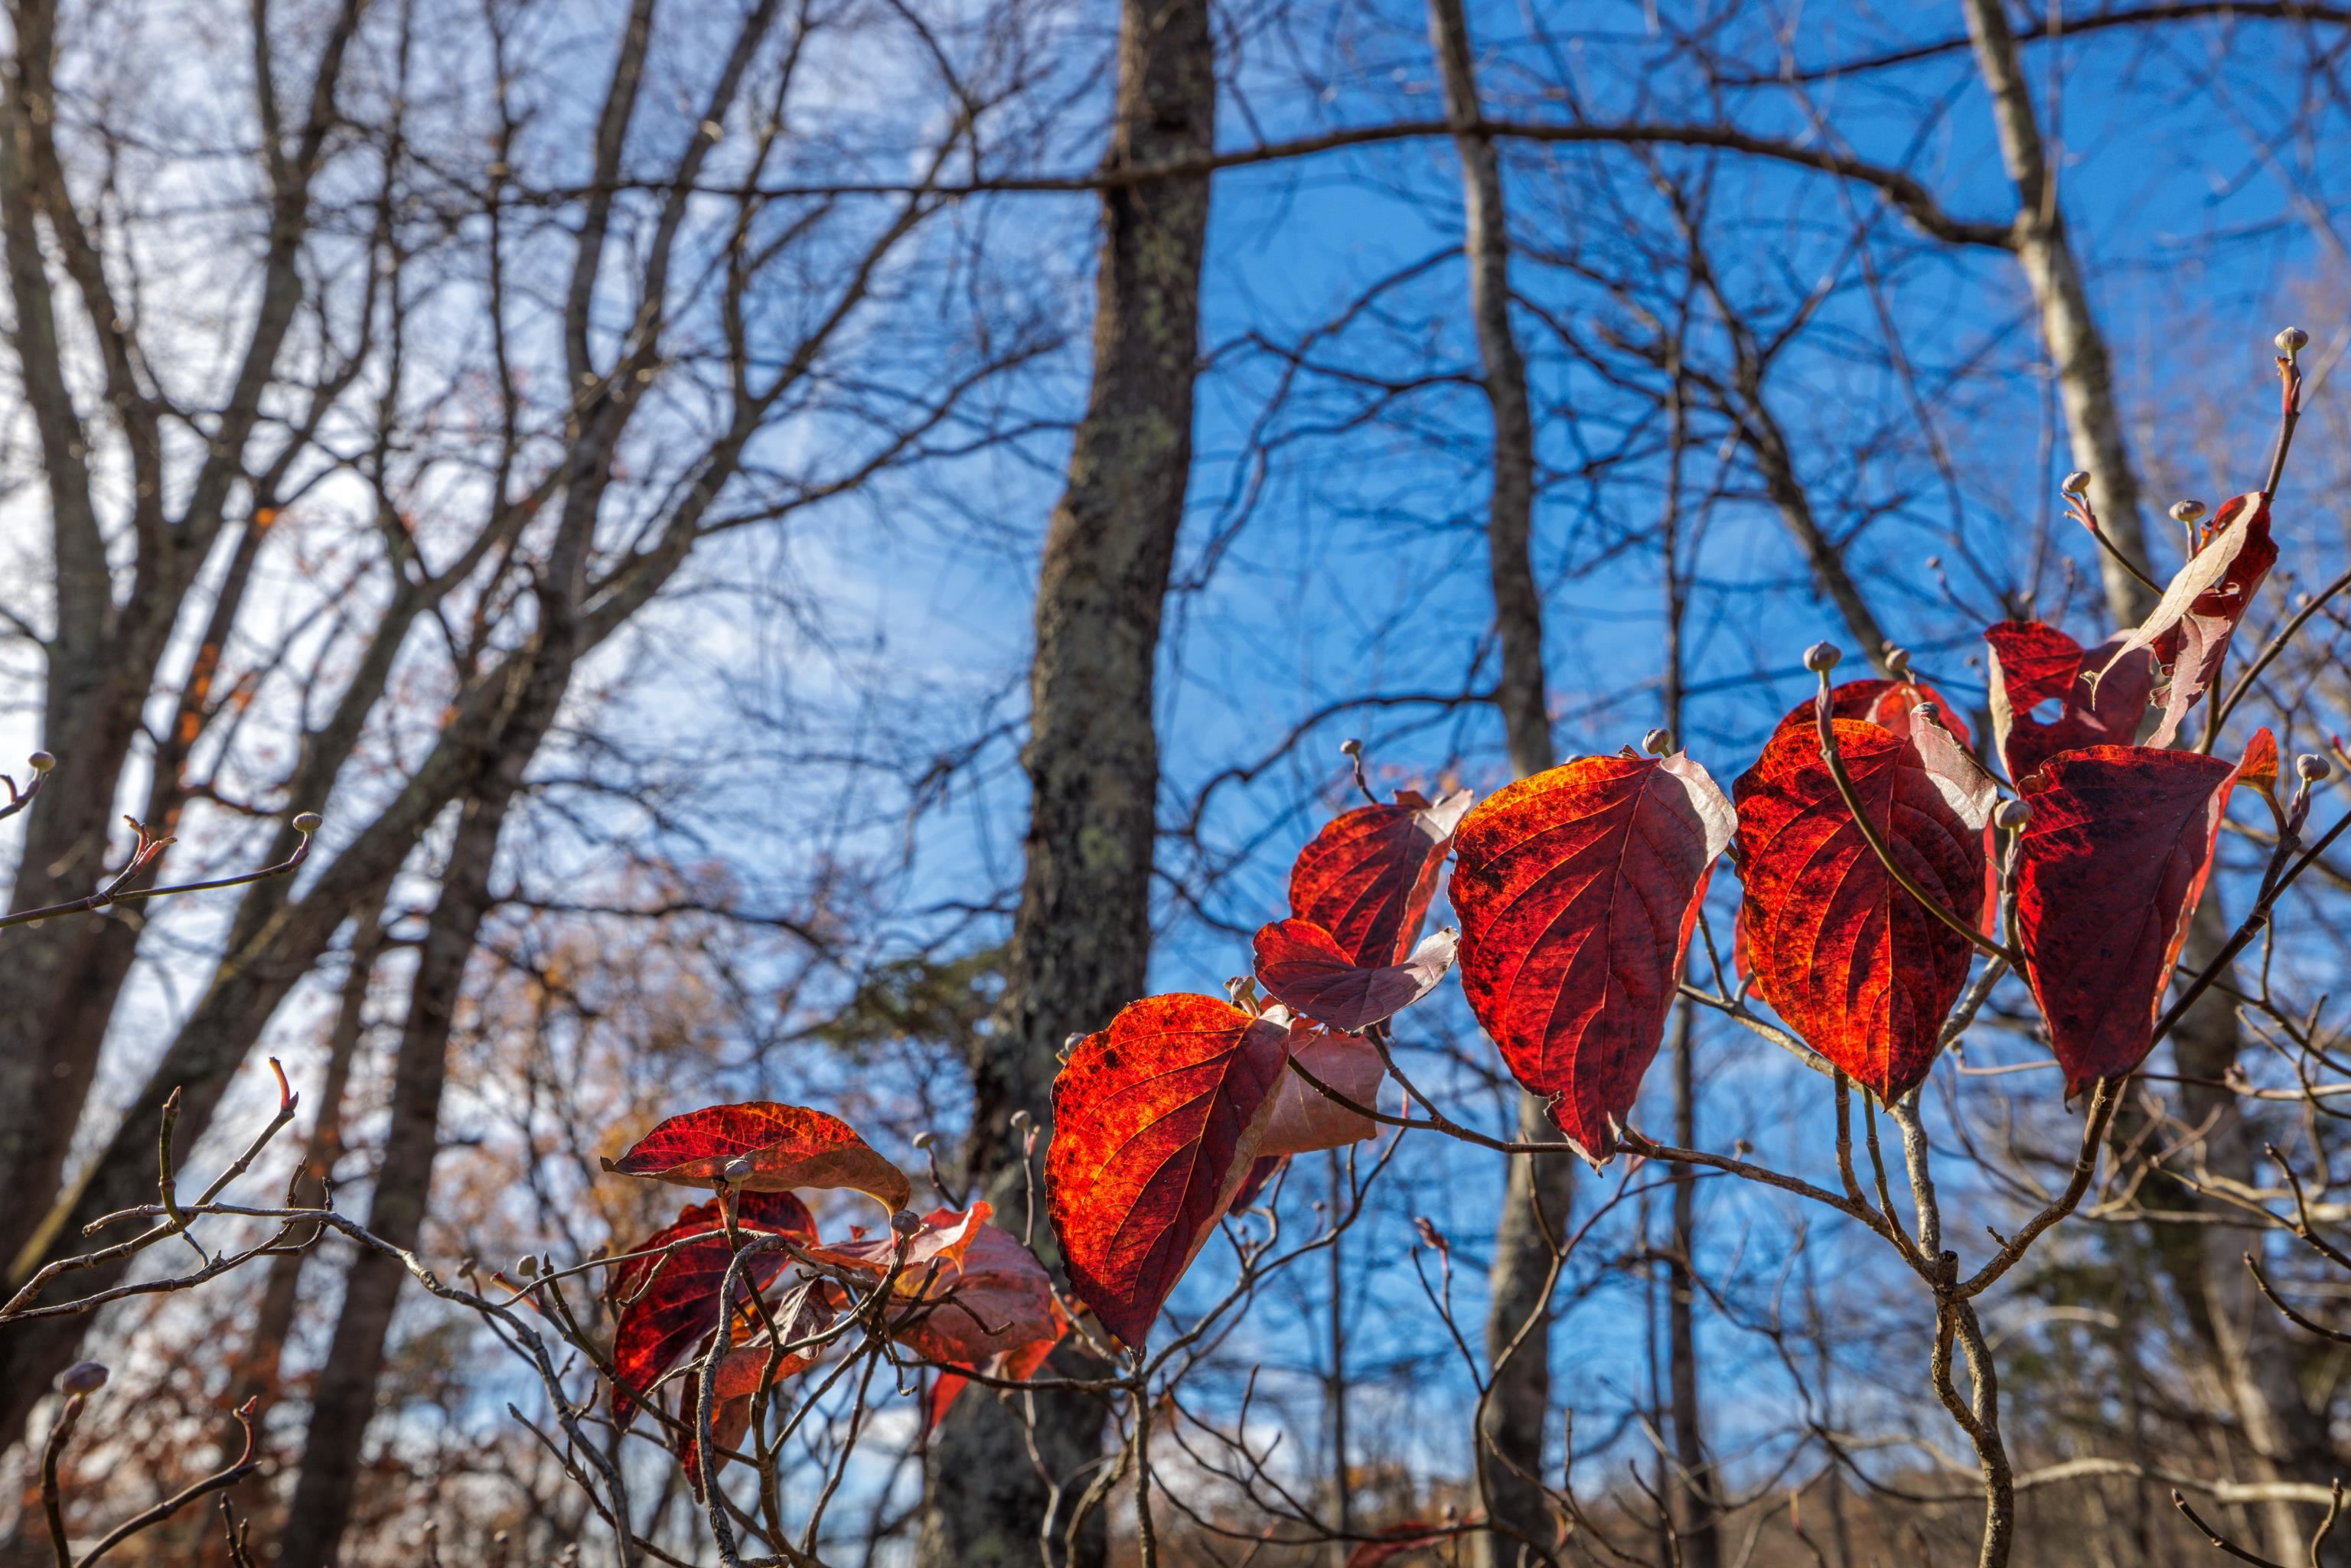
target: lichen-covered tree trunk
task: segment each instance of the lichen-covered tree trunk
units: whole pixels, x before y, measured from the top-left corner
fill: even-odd
[[[1509,238],[1498,156],[1491,139],[1482,134],[1471,45],[1461,0],[1429,0],[1429,24],[1463,172],[1464,231],[1471,311],[1494,427],[1488,533],[1500,669],[1496,689],[1514,779],[1541,771],[1554,761],[1543,664],[1541,605],[1530,559],[1536,458],[1532,413],[1525,367],[1510,316]],[[1547,1553],[1557,1530],[1541,1485],[1549,1420],[1551,1298],[1557,1246],[1573,1197],[1573,1166],[1563,1153],[1557,1157],[1511,1156],[1490,1271],[1485,1339],[1493,1385],[1479,1414],[1479,1469],[1492,1531],[1476,1539],[1483,1561],[1502,1564]],[[1558,1139],[1539,1098],[1520,1094],[1517,1136],[1528,1141]]]
[[[1029,742],[1022,756],[1033,793],[1025,876],[998,1029],[973,1047],[974,1122],[967,1159],[1008,1228],[1029,1221],[1019,1113],[1045,1128],[1058,1054],[1070,1033],[1100,1029],[1145,986],[1158,771],[1153,686],[1163,604],[1184,509],[1190,461],[1200,277],[1210,185],[1206,173],[1109,186],[1104,194],[1091,396],[1072,442],[1067,488],[1049,524],[1036,602]],[[1025,1431],[1017,1406],[968,1391],[935,1436],[929,1459],[920,1552],[929,1568],[1101,1560],[1101,1514],[1071,1542],[1066,1516],[1099,1466],[1105,1406],[1089,1396],[1037,1395],[1034,1432]],[[1217,76],[1207,0],[1123,0],[1111,171],[1196,158],[1213,148]],[[1040,1212],[1034,1238],[1050,1245]]]

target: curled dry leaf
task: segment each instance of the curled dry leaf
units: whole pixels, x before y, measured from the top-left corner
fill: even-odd
[[[1938,1051],[1939,1029],[1965,983],[1974,950],[1969,941],[1917,904],[1877,860],[1844,802],[1813,731],[1784,726],[1734,788],[1751,955],[1760,992],[1787,1023],[1847,1075],[1891,1101],[1923,1080]],[[1937,777],[1918,746],[1873,723],[1838,718],[1834,732],[1862,810],[1899,864],[1926,891],[1962,917],[1980,909],[1985,883],[1984,819],[1970,821],[1953,802],[1984,799],[1974,779]],[[1939,761],[1964,753],[1930,746]]]
[[[614,1314],[613,1367],[619,1378],[611,1399],[614,1422],[625,1427],[638,1406],[627,1390],[647,1391],[690,1355],[720,1322],[719,1292],[731,1258],[719,1204],[715,1200],[685,1207],[672,1224],[623,1250],[647,1253],[695,1237],[668,1256],[633,1259],[608,1275],[605,1297]],[[737,1229],[754,1234],[788,1235],[813,1244],[817,1229],[808,1207],[792,1194],[746,1192],[738,1199]],[[778,1250],[758,1253],[746,1261],[743,1273],[760,1289],[769,1284],[793,1261],[788,1253]],[[737,1311],[749,1313],[748,1295],[738,1281]]]
[[[2011,779],[2021,779],[2053,756],[2095,745],[2132,745],[2153,684],[2153,662],[2147,651],[2126,649],[2120,636],[2088,654],[2064,632],[2042,622],[2010,621],[1987,628],[1991,709],[2001,758]],[[2035,708],[2052,702],[2059,705],[2055,716],[2045,721],[2033,717]],[[2093,680],[2089,671],[2106,672]]]
[[[2141,648],[2151,650],[2169,669],[2161,692],[2162,717],[2147,744],[2168,747],[2189,712],[2208,689],[2253,595],[2278,558],[2266,496],[2252,492],[2223,503],[2208,528],[2204,544],[2172,580],[2150,617],[2124,639],[2100,671],[2101,680],[2126,654]]]
[[[1290,894],[1292,916],[1320,925],[1355,966],[1377,967],[1401,963],[1416,944],[1457,825],[1469,807],[1473,794],[1464,789],[1431,803],[1417,795],[1401,795],[1395,804],[1358,808],[1332,820],[1299,854],[1292,869]]]
[[[1448,927],[1426,937],[1400,963],[1362,966],[1323,928],[1310,921],[1293,918],[1262,926],[1253,941],[1255,976],[1268,994],[1293,1012],[1349,1033],[1358,1032],[1387,1019],[1433,990],[1454,963],[1458,934]]]
[[[1592,1159],[1605,1159],[1657,1048],[1712,866],[1734,833],[1732,805],[1701,766],[1679,755],[1668,758],[1587,757],[1514,783],[1480,804],[1461,824],[1449,895],[1463,925],[1462,983],[1473,1010],[1522,1086],[1547,1099],[1552,1122]]]
[[[2239,769],[2223,759],[2154,747],[2095,747],[2054,757],[2022,782],[2033,813],[2022,836],[2016,921],[2031,982],[2072,1097],[2096,1079],[2134,1070],[2151,1049],[2154,1025],[2195,905],[2209,878],[2220,823]],[[2254,738],[2274,751],[2265,729]]]
[[[721,1182],[733,1161],[747,1157],[753,1168],[742,1184],[747,1190],[770,1191],[812,1188],[848,1188],[867,1194],[894,1211],[906,1206],[913,1191],[907,1177],[841,1120],[808,1107],[758,1102],[704,1108],[661,1122],[618,1160],[604,1160],[605,1170],[685,1185],[712,1186]]]
[[[1259,1149],[1290,1051],[1287,1022],[1254,1017],[1217,998],[1178,994],[1131,1003],[1105,1030],[1079,1042],[1054,1084],[1054,1133],[1047,1152],[1045,1178],[1049,1214],[1067,1261],[1073,1291],[1119,1341],[1138,1347],[1185,1270],[1225,1214]]]

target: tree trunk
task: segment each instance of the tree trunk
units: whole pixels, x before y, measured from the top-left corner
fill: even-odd
[[[490,881],[500,830],[533,747],[521,745],[508,759],[496,788],[463,804],[440,894],[423,939],[393,1071],[391,1118],[367,1224],[372,1233],[401,1249],[413,1250],[422,1236],[435,1153],[449,1041],[466,967],[481,923],[492,905]],[[347,1272],[344,1297],[328,1357],[319,1373],[296,1485],[276,1560],[279,1568],[329,1568],[336,1560],[353,1508],[365,1435],[374,1414],[391,1322],[406,1272],[394,1259],[369,1249],[359,1252]]]
[[[1536,462],[1532,410],[1524,364],[1510,314],[1509,236],[1498,156],[1491,140],[1477,130],[1481,116],[1470,39],[1461,0],[1429,0],[1429,25],[1463,173],[1464,234],[1471,309],[1494,428],[1488,533],[1500,669],[1496,687],[1514,779],[1542,771],[1554,762],[1542,651],[1542,611],[1530,556]],[[1573,1201],[1573,1169],[1566,1154],[1555,1157],[1511,1156],[1491,1270],[1485,1340],[1494,1386],[1479,1411],[1479,1469],[1492,1531],[1477,1538],[1477,1552],[1489,1563],[1548,1555],[1558,1529],[1542,1489],[1550,1400],[1551,1288],[1556,1267],[1554,1247]],[[1541,1099],[1520,1093],[1517,1134],[1523,1140],[1558,1141]]]
[[[1098,1029],[1145,989],[1158,770],[1153,691],[1163,603],[1185,506],[1191,452],[1199,288],[1210,183],[1204,173],[1105,192],[1090,401],[1073,438],[1067,489],[1050,523],[1038,586],[1029,740],[1022,758],[1033,789],[1025,880],[1012,942],[1000,1027],[974,1047],[975,1117],[967,1159],[1008,1228],[1028,1222],[1021,1131],[1009,1119],[1018,1112],[1047,1126],[1059,1053],[1071,1032]],[[959,1400],[932,1442],[919,1560],[934,1568],[1062,1560],[1067,1511],[1100,1460],[1104,1406],[1090,1396],[1037,1396],[1035,1446],[1060,1492],[1061,1515],[1013,1406],[971,1394]],[[1112,166],[1146,164],[1205,154],[1214,144],[1216,53],[1207,0],[1123,0]],[[1099,1563],[1105,1542],[1099,1512],[1076,1545],[1079,1562]],[[1050,1242],[1040,1214],[1034,1234]]]
[[[1673,1245],[1668,1268],[1668,1351],[1673,1434],[1678,1486],[1688,1505],[1680,1527],[1683,1568],[1719,1568],[1719,1490],[1704,1449],[1695,1321],[1696,1172],[1685,1166],[1674,1168],[1672,1205]],[[1672,1046],[1676,1092],[1675,1139],[1681,1148],[1700,1147],[1697,1140],[1694,1015],[1687,1001],[1677,1011]]]
[[[2070,244],[2016,42],[1997,0],[1963,0],[1980,72],[1993,100],[2003,158],[2019,193],[2014,245],[2041,315],[2044,340],[2056,371],[2074,463],[2092,476],[2091,495],[2104,529],[2126,555],[2148,565],[2139,497],[2114,391],[2112,368]],[[2260,1301],[2242,1258],[2262,1244],[2262,1234],[2249,1228],[2202,1223],[2189,1227],[2156,1227],[2155,1242],[2228,1389],[2260,1481],[2311,1479],[2333,1474],[2338,1464],[2322,1416],[2310,1408],[2297,1382],[2304,1355],[2275,1313]],[[2251,1186],[2256,1184],[2261,1134],[2248,1124],[2237,1096],[2209,1085],[2224,1080],[2240,1054],[2239,1030],[2226,973],[2175,1031],[2171,1044],[2179,1076],[2174,1113],[2188,1127],[2209,1127],[2194,1157],[2215,1175]],[[2109,617],[2118,625],[2137,624],[2153,605],[2154,595],[2103,550],[2099,562]],[[2289,1503],[2274,1500],[2261,1507],[2268,1552],[2284,1560],[2305,1560],[2307,1533]],[[2227,929],[2215,894],[2195,911],[2185,951],[2189,968],[2201,968],[2225,944]]]

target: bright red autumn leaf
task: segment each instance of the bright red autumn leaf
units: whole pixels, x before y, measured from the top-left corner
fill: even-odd
[[[1786,727],[1774,735],[1755,767],[1737,781],[1739,862],[1748,904],[1750,947],[1760,993],[1792,1028],[1849,1076],[1890,1101],[1924,1079],[1937,1052],[1940,1028],[1966,981],[1974,948],[1969,941],[1914,901],[1878,861],[1842,799],[1813,730]],[[1865,817],[1906,871],[1946,908],[1966,918],[1979,915],[1985,898],[1984,831],[1991,800],[1987,781],[1954,744],[1922,748],[1874,723],[1834,720],[1836,742]]]
[[[700,1342],[717,1326],[720,1316],[719,1292],[733,1253],[726,1241],[719,1204],[715,1200],[684,1208],[672,1224],[624,1250],[647,1253],[690,1237],[699,1237],[666,1257],[636,1258],[616,1269],[608,1278],[606,1298],[614,1314],[613,1367],[626,1387],[644,1392],[695,1353]],[[753,1234],[789,1235],[812,1244],[817,1238],[813,1218],[801,1200],[789,1193],[745,1192],[738,1199],[737,1229]],[[787,1251],[757,1253],[746,1261],[742,1274],[761,1289],[773,1282],[793,1261]],[[612,1399],[613,1420],[625,1427],[637,1406],[624,1388],[616,1385]],[[750,1312],[747,1291],[738,1282],[737,1307]]]
[[[2001,761],[2011,779],[2022,779],[2053,755],[2096,745],[2133,743],[2153,685],[2153,659],[2143,650],[2123,653],[2121,636],[2088,653],[2063,631],[2042,622],[2011,621],[1987,627],[1991,708]],[[2034,717],[2036,708],[2057,704],[2051,718]]]
[[[1462,925],[1462,984],[1473,1010],[1520,1084],[1548,1100],[1552,1121],[1593,1160],[1607,1158],[1659,1041],[1713,863],[1733,837],[1732,806],[1705,770],[1685,756],[1667,758],[1595,757],[1579,759],[1514,783],[1479,805],[1460,825],[1449,895]]]
[[[1137,1347],[1185,1270],[1213,1231],[1256,1157],[1290,1049],[1286,1023],[1255,1018],[1218,998],[1177,994],[1138,1001],[1123,1009],[1107,1030],[1086,1038],[1073,1050],[1054,1085],[1054,1127],[1047,1153],[1045,1179],[1050,1218],[1061,1244],[1074,1292],[1121,1342]]]
[[[966,1211],[940,1208],[923,1218],[904,1245],[904,1264],[893,1291],[911,1294],[921,1289],[925,1274],[934,1264],[955,1264],[987,1228],[993,1206],[977,1201]],[[894,1231],[886,1229],[842,1242],[820,1243],[806,1249],[813,1260],[881,1278],[887,1274],[899,1255],[900,1239]]]
[[[2072,1097],[2095,1080],[2134,1070],[2151,1049],[2154,1024],[2189,926],[2189,917],[2209,878],[2219,826],[2238,769],[2225,760],[2185,751],[2116,745],[2058,755],[2022,781],[2022,796],[2033,811],[2021,840],[2017,919],[2029,978]]]
[[[1333,820],[1301,851],[1294,863],[1289,890],[1292,916],[1322,927],[1355,965],[1375,967],[1402,962],[1416,944],[1455,829],[1473,798],[1465,789],[1432,803],[1415,792],[1400,792],[1395,804],[1357,808]]]
[[[605,1170],[685,1185],[716,1186],[735,1160],[747,1157],[752,1169],[741,1185],[751,1190],[777,1191],[799,1188],[850,1188],[872,1196],[893,1210],[904,1207],[912,1197],[908,1178],[839,1119],[807,1107],[758,1102],[706,1108],[664,1120],[616,1160],[604,1160]]]
[[[1912,713],[1921,703],[1931,703],[1938,708],[1941,722],[1965,747],[1971,738],[1962,715],[1934,687],[1926,682],[1870,677],[1842,683],[1832,688],[1832,716],[1875,723],[1907,739],[1910,732]],[[1785,714],[1774,731],[1793,728],[1811,730],[1815,723],[1815,701],[1809,698]]]
[[[2174,578],[2148,619],[2124,639],[2105,669],[2135,649],[2150,649],[2168,668],[2161,688],[2162,718],[2147,744],[2168,747],[2189,712],[2208,689],[2255,593],[2278,558],[2266,496],[2253,492],[2224,502],[2206,528],[2203,545]]]
[[[1322,925],[1295,917],[1261,927],[1253,942],[1254,973],[1268,994],[1293,1012],[1346,1032],[1358,1032],[1383,1021],[1433,990],[1454,963],[1458,934],[1449,929],[1432,934],[1398,964],[1360,966]]]
[[[2245,755],[2239,767],[2237,782],[2257,789],[2275,806],[2280,769],[2280,753],[2274,737],[2269,729],[2262,727],[2250,738]]]

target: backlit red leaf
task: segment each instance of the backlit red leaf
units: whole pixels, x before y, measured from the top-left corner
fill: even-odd
[[[1481,803],[1461,824],[1449,895],[1463,926],[1462,982],[1471,1007],[1521,1085],[1548,1100],[1552,1121],[1593,1159],[1605,1158],[1615,1146],[1615,1125],[1629,1113],[1675,998],[1687,942],[1714,862],[1733,836],[1732,806],[1701,767],[1678,755],[1669,758],[1588,757],[1518,781]]]
[[[2210,875],[2217,833],[2236,770],[2225,760],[2189,752],[2118,746],[2092,747],[2054,757],[2021,783],[2032,815],[2022,836],[2016,920],[2029,977],[2072,1096],[2098,1078],[2129,1071],[2148,1053],[2161,1000],[2188,929],[2188,918]]]
[[[1938,707],[1942,724],[1965,747],[1971,739],[1963,717],[1937,689],[1925,682],[1866,678],[1840,684],[1832,690],[1832,716],[1872,721],[1903,737],[1909,737],[1912,713],[1921,703],[1932,703]],[[1813,723],[1813,705],[1807,702],[1782,722]]]
[[[1813,729],[1788,726],[1773,736],[1755,767],[1736,783],[1740,873],[1746,892],[1750,951],[1760,992],[1788,1024],[1839,1068],[1887,1100],[1897,1097],[1924,1079],[1937,1051],[1939,1029],[1965,983],[1973,950],[1969,941],[1917,904],[1879,862],[1842,800]],[[1948,908],[1964,916],[1978,914],[1984,901],[1984,818],[1968,819],[1964,803],[1987,800],[1977,776],[1938,777],[1918,746],[1875,724],[1839,718],[1834,732],[1862,809],[1905,871]]]
[[[1455,828],[1470,805],[1472,794],[1465,789],[1429,804],[1417,795],[1401,796],[1395,804],[1358,808],[1333,820],[1298,854],[1289,891],[1292,916],[1323,927],[1355,965],[1376,967],[1402,962],[1416,943]]]
[[[2132,745],[2153,684],[2152,660],[2145,651],[2125,651],[2120,637],[2088,653],[2064,632],[2038,622],[2003,622],[1987,629],[1991,702],[1997,742],[2011,779],[2021,779],[2052,756],[2094,745]],[[2035,718],[2033,710],[2052,702],[2058,705],[2053,718]],[[2107,673],[2093,680],[2091,673],[2103,669]]]
[[[1047,1335],[998,1354],[977,1370],[1002,1380],[1028,1382],[1043,1367],[1053,1350],[1069,1333],[1070,1323],[1056,1301],[1050,1308],[1051,1327]],[[927,1426],[935,1429],[971,1379],[960,1372],[942,1371],[933,1386],[927,1411]]]
[[[904,1266],[894,1290],[910,1293],[920,1290],[925,1272],[935,1264],[959,1263],[967,1250],[987,1230],[993,1207],[979,1201],[965,1211],[942,1208],[930,1213],[905,1241]],[[815,1245],[807,1249],[811,1259],[879,1277],[885,1276],[900,1256],[900,1239],[893,1230],[887,1230],[845,1241]]]
[[[1251,1165],[1241,1184],[1228,1206],[1228,1214],[1237,1216],[1253,1205],[1275,1176],[1287,1162],[1287,1155],[1260,1155]],[[1286,1079],[1294,1079],[1295,1074],[1286,1074]]]
[[[1269,995],[1292,1011],[1343,1031],[1357,1032],[1383,1021],[1426,994],[1439,983],[1454,961],[1458,935],[1449,929],[1432,934],[1399,964],[1360,966],[1324,928],[1310,921],[1292,918],[1263,926],[1253,942],[1255,975]]]
[[[753,1191],[845,1187],[868,1194],[893,1210],[904,1207],[912,1196],[908,1178],[839,1119],[807,1107],[757,1102],[705,1108],[661,1122],[618,1160],[605,1160],[605,1170],[686,1185],[716,1186],[737,1158],[748,1158],[752,1169],[742,1184]]]
[[[1049,1279],[1041,1262],[1009,1232],[982,1223],[958,1255],[910,1271],[925,1308],[918,1320],[895,1332],[893,1337],[923,1357],[935,1363],[982,1368],[997,1355],[1041,1343],[1049,1347],[1061,1334]]]
[[[628,1387],[645,1392],[695,1353],[701,1341],[717,1326],[720,1315],[719,1293],[731,1257],[717,1201],[686,1207],[671,1225],[623,1250],[646,1253],[691,1237],[698,1237],[667,1256],[634,1259],[611,1271],[605,1293],[615,1317],[613,1368]],[[744,1193],[738,1200],[737,1230],[758,1234],[793,1235],[812,1243],[816,1239],[815,1222],[804,1204],[790,1193]],[[746,1260],[743,1274],[762,1288],[770,1283],[793,1261],[787,1252],[768,1250]],[[635,1414],[635,1401],[617,1385],[611,1401],[614,1420],[624,1427]],[[749,1312],[747,1290],[738,1281],[737,1307]]]
[[[2173,579],[2149,618],[2124,639],[2105,668],[2134,649],[2149,648],[2169,666],[2161,691],[2163,716],[2148,744],[2168,746],[2186,716],[2208,688],[2256,591],[2278,559],[2266,497],[2254,493],[2235,497],[2221,506],[2207,528],[2203,545]]]
[[[1217,998],[1178,994],[1139,1001],[1124,1008],[1108,1029],[1085,1039],[1072,1051],[1054,1086],[1054,1127],[1046,1159],[1047,1206],[1077,1295],[1120,1341],[1137,1347],[1191,1260],[1212,1233],[1259,1151],[1290,1051],[1286,1024],[1257,1019]]]

